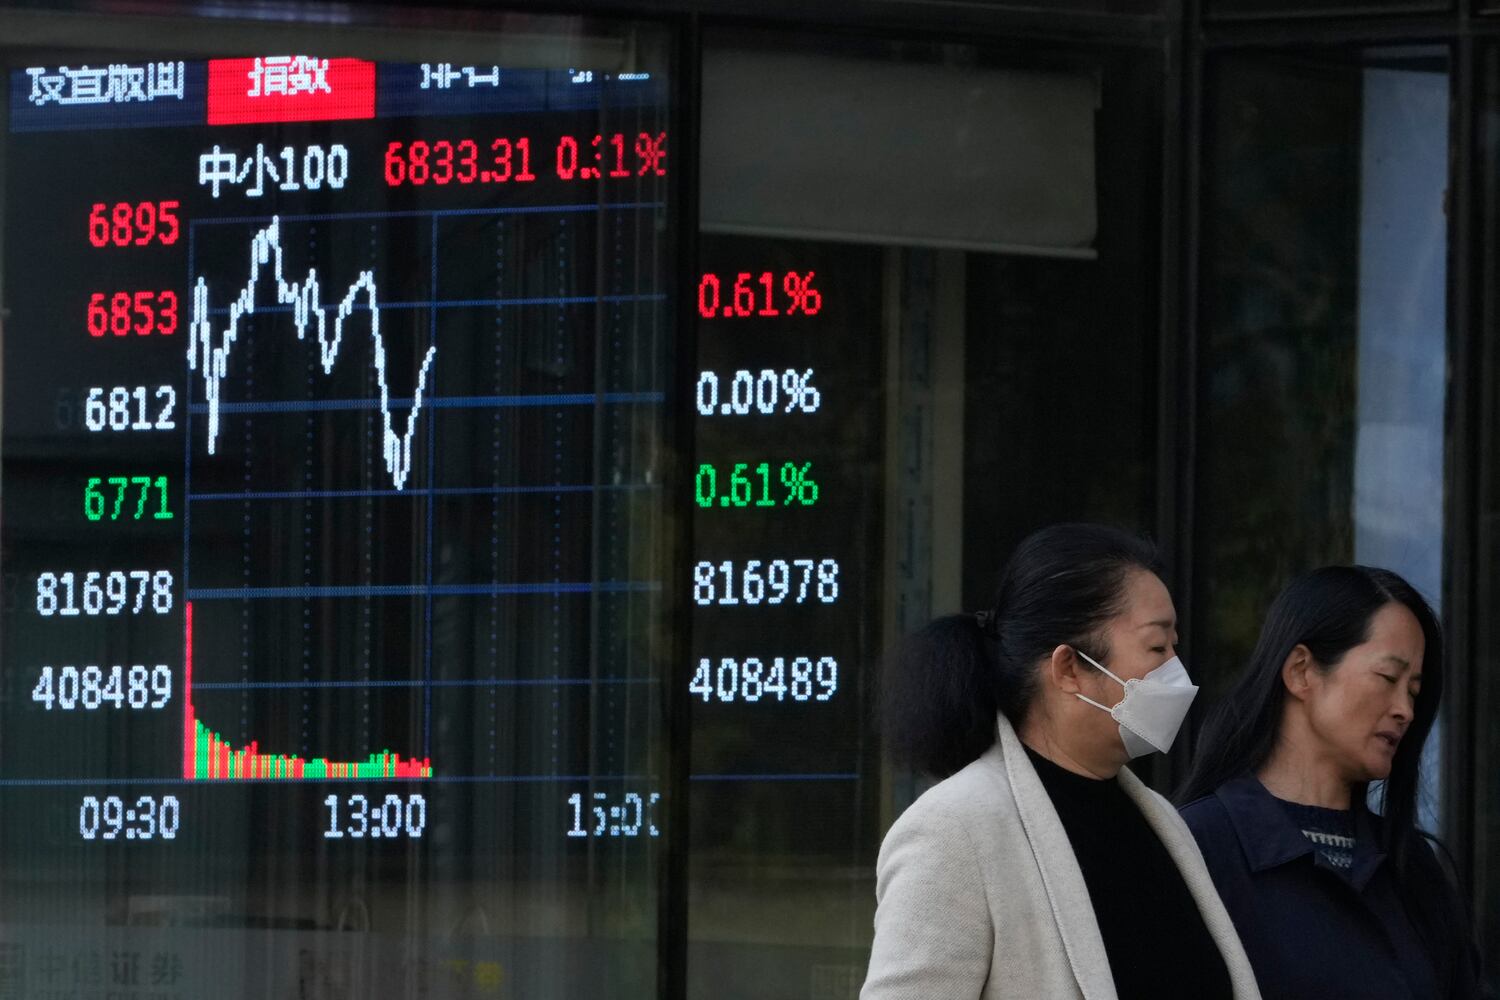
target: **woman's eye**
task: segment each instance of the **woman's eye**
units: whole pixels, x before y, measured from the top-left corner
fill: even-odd
[[[1388,675],[1377,675],[1379,676],[1390,684],[1395,685],[1393,684],[1397,683],[1398,678]]]
[[[1152,652],[1164,654],[1166,651],[1166,647],[1152,647],[1151,650]]]

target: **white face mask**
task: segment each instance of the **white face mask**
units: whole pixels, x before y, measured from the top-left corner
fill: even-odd
[[[1129,757],[1133,759],[1152,752],[1165,752],[1169,750],[1199,689],[1191,681],[1182,662],[1175,656],[1142,677],[1122,681],[1100,663],[1075,648],[1079,656],[1124,687],[1124,697],[1111,708],[1079,694],[1074,695],[1085,702],[1109,713],[1118,722],[1121,737]]]

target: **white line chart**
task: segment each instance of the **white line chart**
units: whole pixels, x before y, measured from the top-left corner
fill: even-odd
[[[189,370],[202,371],[208,414],[208,454],[215,454],[220,425],[221,385],[228,375],[231,352],[239,336],[241,319],[256,312],[255,294],[264,268],[269,264],[275,281],[277,306],[291,306],[298,340],[304,340],[315,319],[321,367],[326,375],[332,373],[343,342],[343,326],[363,297],[373,344],[373,362],[380,394],[379,405],[383,421],[383,459],[396,489],[403,491],[411,470],[413,440],[437,346],[429,346],[419,369],[416,388],[402,433],[395,430],[386,371],[386,350],[381,334],[378,290],[373,270],[361,271],[345,293],[335,312],[329,337],[329,311],[321,302],[321,288],[315,268],[310,268],[302,282],[290,282],[285,279],[279,216],[273,216],[270,224],[257,232],[251,241],[248,279],[229,309],[227,325],[216,335],[211,317],[208,285],[201,275],[194,282],[189,346],[187,356]]]

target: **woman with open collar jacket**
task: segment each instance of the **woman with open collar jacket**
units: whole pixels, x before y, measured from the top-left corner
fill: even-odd
[[[1292,582],[1273,603],[1246,671],[1205,723],[1194,768],[1177,800],[1248,953],[1264,995],[1282,1000],[1466,1000],[1479,996],[1476,950],[1457,892],[1416,825],[1419,760],[1437,711],[1442,687],[1443,648],[1440,626],[1430,607],[1403,578],[1386,570],[1347,565],[1316,570]],[[1378,815],[1366,806],[1369,784],[1381,781]]]
[[[886,673],[887,737],[892,750],[941,780],[907,809],[888,833],[879,854],[875,938],[862,1000],[1132,1000],[1190,996],[1196,1000],[1258,1000],[1255,977],[1191,835],[1171,806],[1123,767],[1132,756],[1169,748],[1195,691],[1175,654],[1175,613],[1151,545],[1121,531],[1094,525],[1057,525],[1026,538],[1007,564],[992,609],[937,620],[908,640]]]

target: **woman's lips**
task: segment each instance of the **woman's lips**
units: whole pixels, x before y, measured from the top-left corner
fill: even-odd
[[[1386,745],[1393,753],[1399,744],[1401,737],[1399,734],[1384,731],[1376,734],[1376,738]]]

